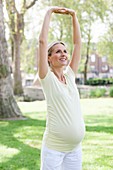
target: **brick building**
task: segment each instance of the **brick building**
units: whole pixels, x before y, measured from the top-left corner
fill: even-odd
[[[100,57],[96,54],[92,54],[90,57],[89,62],[89,67],[88,76],[89,74],[88,78],[97,77],[101,77],[105,78],[104,77],[108,78],[109,77],[113,77],[113,64],[111,65],[109,64],[106,56]]]

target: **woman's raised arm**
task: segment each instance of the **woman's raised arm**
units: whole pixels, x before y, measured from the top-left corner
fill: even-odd
[[[39,77],[43,79],[46,75],[48,70],[48,43],[47,39],[48,41],[48,37],[49,25],[52,12],[53,13],[66,14],[66,9],[62,7],[51,7],[47,12],[44,19],[41,31],[39,38],[39,64],[38,62],[39,70]]]
[[[74,47],[71,60],[70,62],[70,66],[76,75],[78,69],[79,61],[80,63],[81,53],[81,35],[79,23],[75,12],[74,10],[69,10],[69,13],[72,17],[73,33],[73,43]]]
[[[48,10],[45,16],[42,27],[41,32],[39,38],[39,59],[38,63],[39,71],[39,77],[43,79],[45,77],[48,70],[48,40],[47,42],[48,36],[49,26],[51,14],[52,14],[52,9]]]

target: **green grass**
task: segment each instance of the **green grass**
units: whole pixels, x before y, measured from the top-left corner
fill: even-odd
[[[45,126],[46,112],[46,106],[45,101],[38,101],[29,103],[21,102],[18,103],[24,115],[28,117],[28,120],[4,121],[0,121],[0,170],[40,170],[40,153],[42,136],[44,131]],[[99,98],[97,99],[81,99],[81,103],[83,115],[85,120],[86,128],[86,133],[85,137],[83,141],[83,170],[113,170],[113,98]]]
[[[113,125],[113,99],[104,99],[98,98],[100,99],[85,99],[81,101],[82,106],[82,110],[84,114],[85,121],[86,127],[86,133],[85,137],[83,141],[83,170],[113,170]]]

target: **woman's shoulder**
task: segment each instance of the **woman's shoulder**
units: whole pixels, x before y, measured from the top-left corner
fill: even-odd
[[[74,76],[75,78],[75,73],[74,72],[70,66],[69,64],[65,69],[64,72],[64,74],[66,74],[69,75],[67,74]]]
[[[54,78],[54,74],[51,70],[49,67],[46,75],[42,80],[40,77],[40,81],[43,82],[49,81],[53,79]]]

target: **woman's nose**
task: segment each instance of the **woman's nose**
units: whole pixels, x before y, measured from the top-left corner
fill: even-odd
[[[61,55],[65,55],[65,52],[64,51],[60,52],[63,54]]]

